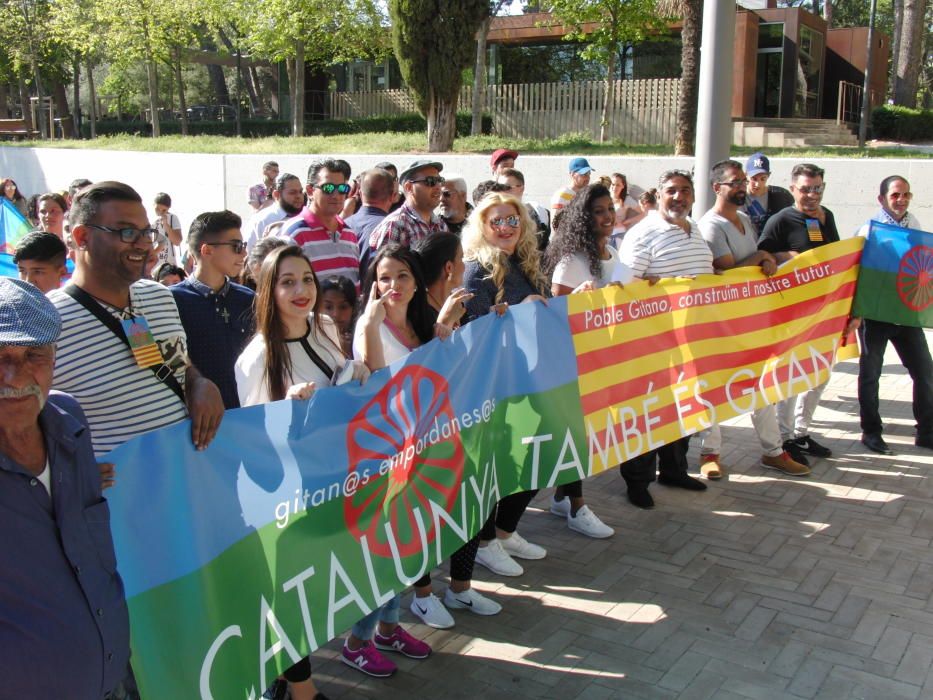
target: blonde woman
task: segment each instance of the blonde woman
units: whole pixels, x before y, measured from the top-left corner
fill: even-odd
[[[502,304],[513,305],[522,303],[545,302],[550,295],[548,281],[541,268],[536,229],[523,205],[516,198],[504,193],[491,192],[482,199],[472,213],[463,232],[464,263],[464,288],[474,296],[466,302],[465,323],[495,310],[500,311]],[[518,522],[537,491],[528,491],[507,496],[499,502],[480,533],[480,547],[475,561],[495,573],[506,576],[520,576],[524,569],[512,558],[539,559],[546,557],[546,549],[525,540],[517,531]]]

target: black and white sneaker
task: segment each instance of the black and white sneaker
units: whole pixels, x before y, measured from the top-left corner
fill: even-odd
[[[782,447],[785,452],[787,452],[794,461],[805,466],[809,466],[809,461],[795,439],[783,441]]]
[[[799,437],[794,440],[800,450],[815,457],[830,457],[832,454],[831,450],[815,441],[811,436],[807,436]]]

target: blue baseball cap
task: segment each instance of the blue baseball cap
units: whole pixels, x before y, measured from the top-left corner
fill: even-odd
[[[58,339],[61,329],[61,319],[57,310],[39,289],[29,283],[13,278],[0,277],[0,346],[22,346],[33,347],[51,344]]]
[[[745,169],[746,175],[749,178],[762,173],[766,173],[770,174],[770,163],[768,157],[760,152],[758,152],[751,155],[747,160]]]
[[[571,160],[569,166],[569,172],[576,174],[585,174],[590,173],[593,169],[585,158],[579,157]]]

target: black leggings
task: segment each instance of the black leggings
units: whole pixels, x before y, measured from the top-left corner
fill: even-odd
[[[500,500],[485,523],[480,533],[481,540],[490,541],[496,538],[496,527],[508,533],[515,533],[518,523],[531,501],[537,493],[537,490],[530,490],[510,495]]]
[[[582,481],[578,480],[564,485],[556,487],[554,496],[555,500],[561,500],[565,497],[572,498],[581,498],[583,495]]]
[[[312,676],[310,660],[309,657],[305,657],[281,674],[288,682],[301,682],[309,680]]]
[[[477,551],[479,544],[479,535],[476,535],[459,549],[452,554],[450,561],[450,574],[452,580],[461,581],[471,581]],[[413,584],[416,588],[428,586],[431,582],[430,574],[426,573]]]

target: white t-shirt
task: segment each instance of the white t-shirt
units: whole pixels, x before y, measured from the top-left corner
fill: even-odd
[[[385,362],[387,366],[407,356],[412,350],[403,343],[392,331],[384,321],[380,326],[380,338],[382,343]],[[357,324],[353,340],[353,355],[355,359],[362,359],[365,340],[365,331],[362,324]]]
[[[140,434],[177,423],[188,417],[186,405],[168,385],[158,380],[152,370],[138,366],[128,346],[95,316],[62,290],[53,290],[47,295],[62,317],[62,331],[57,343],[53,388],[71,394],[80,404],[86,415],[91,432],[95,455],[100,456]],[[184,388],[187,358],[187,340],[172,293],[164,286],[155,281],[143,279],[130,286],[131,310],[145,317],[165,363],[172,368],[177,381]],[[119,319],[119,312],[103,304],[105,310]]]
[[[256,405],[272,401],[265,375],[266,343],[265,338],[257,333],[239,356],[235,364],[235,375],[239,399],[241,406]],[[321,359],[336,372],[341,368],[346,359],[342,353],[336,325],[330,317],[321,314],[321,323],[325,338],[316,333],[313,311],[309,316],[309,333],[303,338]],[[305,382],[315,382],[320,387],[327,386],[330,380],[311,358],[300,342],[302,339],[286,340],[292,364],[291,376],[286,383],[286,387]]]
[[[609,258],[600,261],[601,273],[599,279],[594,279],[587,258],[582,252],[563,258],[556,266],[552,278],[552,283],[574,288],[587,281],[594,281],[599,287],[604,286],[615,279],[625,284],[633,279],[632,270],[622,263],[615,248],[607,245],[606,249],[609,253]]]
[[[173,245],[167,231],[164,228],[161,217],[159,217],[151,224],[155,229],[164,235],[167,240],[167,245],[163,250],[159,252],[156,267],[165,262],[178,266],[181,259],[181,249],[184,245],[184,233],[182,239],[182,246],[177,246]],[[176,214],[169,212],[170,224],[172,229],[181,230],[181,224],[179,219]]]
[[[640,210],[638,203],[631,195],[626,195],[625,200],[621,203],[614,203],[616,218],[615,225],[613,231],[614,235],[626,233],[627,228],[621,223],[634,214],[638,214]]]

